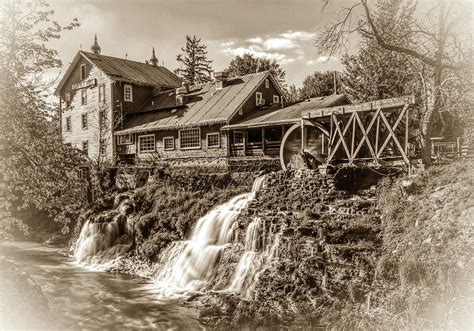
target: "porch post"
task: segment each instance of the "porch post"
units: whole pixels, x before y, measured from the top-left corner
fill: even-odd
[[[263,154],[265,157],[265,129],[263,126],[261,129],[262,143],[262,148]]]
[[[301,152],[304,153],[305,147],[305,132],[304,121],[305,120],[301,119]]]
[[[247,132],[244,128],[243,133],[243,153],[245,157],[246,155],[246,146],[247,136]]]

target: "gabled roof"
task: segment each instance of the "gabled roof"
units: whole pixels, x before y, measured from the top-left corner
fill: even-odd
[[[225,126],[221,129],[234,129],[258,127],[296,123],[302,119],[302,112],[317,109],[340,105],[351,103],[344,94],[338,94],[322,97],[313,98],[288,105],[283,108],[279,105],[275,105],[263,111],[253,113],[239,121],[238,123]]]
[[[98,54],[83,51],[79,51],[58,85],[55,94],[58,94],[61,89],[80,58],[83,57],[102,71],[113,80],[132,83],[139,85],[150,86],[173,87],[180,87],[182,81],[179,77],[165,67],[155,66],[145,63]]]
[[[187,100],[185,106],[177,106],[176,103],[175,91],[167,92],[162,92],[152,98],[124,125],[124,129],[115,133],[118,134],[123,134],[148,131],[181,128],[185,127],[227,123],[232,117],[253,94],[266,78],[270,78],[277,87],[277,83],[269,71],[265,71],[240,77],[229,79],[226,84],[221,90],[217,90],[215,82],[191,87],[189,93],[185,95]]]

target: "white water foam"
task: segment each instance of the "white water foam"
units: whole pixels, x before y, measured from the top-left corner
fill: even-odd
[[[167,297],[177,296],[191,293],[202,290],[209,282],[214,275],[214,272],[217,261],[223,249],[231,244],[235,222],[241,212],[255,196],[255,192],[258,191],[263,182],[264,178],[262,175],[255,180],[251,193],[243,194],[235,197],[229,201],[212,209],[208,214],[199,219],[188,241],[173,244],[165,253],[167,259],[161,271],[156,278],[156,282],[160,290],[160,293]]]

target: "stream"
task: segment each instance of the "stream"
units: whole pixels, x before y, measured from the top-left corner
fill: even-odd
[[[0,329],[118,329],[141,328],[163,330],[204,330],[197,320],[197,310],[172,300],[160,301],[153,291],[153,281],[124,274],[90,271],[76,264],[72,258],[58,254],[57,249],[46,247],[36,243],[15,241],[0,243]]]

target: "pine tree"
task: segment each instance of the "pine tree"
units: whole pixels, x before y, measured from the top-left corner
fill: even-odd
[[[186,45],[181,48],[182,53],[177,55],[177,60],[181,67],[175,71],[179,76],[186,80],[191,84],[196,84],[211,82],[211,75],[212,69],[211,65],[212,61],[207,59],[207,46],[201,43],[201,39],[196,38],[196,36],[186,36]]]

